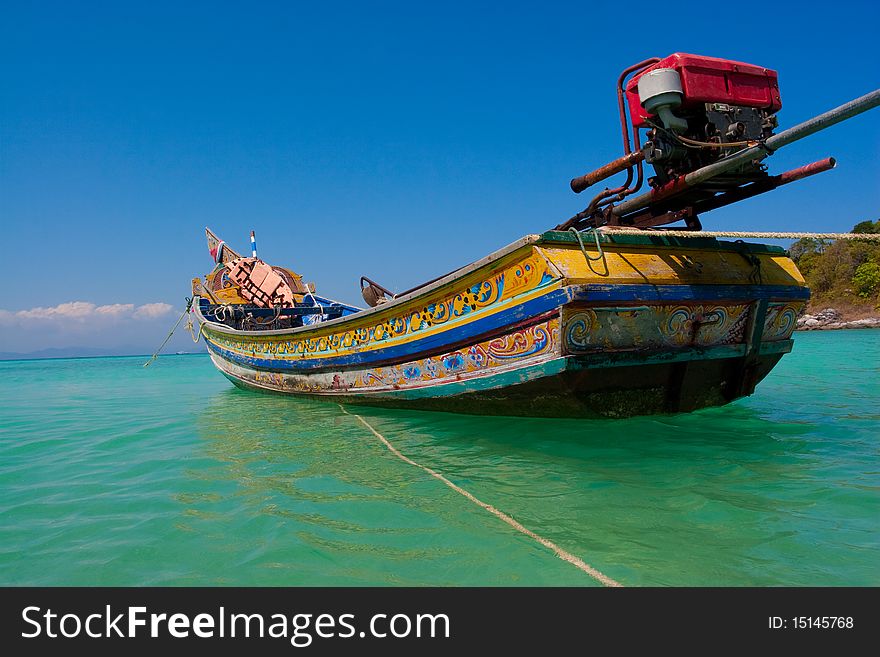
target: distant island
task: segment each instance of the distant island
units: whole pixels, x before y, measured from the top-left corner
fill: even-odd
[[[880,242],[840,240],[824,240],[807,238],[796,241],[790,248],[790,255],[804,276],[811,290],[811,299],[805,314],[798,321],[798,329],[805,330],[847,328],[880,328]],[[860,222],[853,227],[852,233],[880,234],[880,220]]]

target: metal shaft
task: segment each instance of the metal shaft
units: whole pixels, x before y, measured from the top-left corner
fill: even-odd
[[[651,203],[698,184],[750,161],[763,159],[773,151],[880,105],[880,89],[878,89],[797,125],[767,139],[764,145],[753,146],[678,178],[662,188],[645,193],[614,206],[611,211],[619,217],[647,206]]]
[[[625,155],[605,165],[594,171],[577,178],[572,179],[570,183],[571,189],[576,193],[580,193],[592,185],[611,176],[635,165],[645,159],[643,151],[636,151]]]

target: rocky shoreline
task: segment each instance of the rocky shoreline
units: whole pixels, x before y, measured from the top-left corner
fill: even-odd
[[[815,314],[804,314],[797,320],[796,329],[805,331],[814,330],[827,330],[850,329],[873,328],[880,328],[880,317],[870,317],[847,321],[844,321],[841,313],[833,308],[827,308]]]

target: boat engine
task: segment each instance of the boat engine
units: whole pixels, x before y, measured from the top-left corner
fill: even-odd
[[[759,143],[771,136],[777,124],[775,113],[782,107],[776,71],[764,68],[715,58],[676,53],[645,68],[627,82],[625,92],[634,131],[647,130],[647,140],[642,149],[645,161],[653,166],[656,175],[648,182],[659,187],[678,176],[710,164],[731,151]],[[747,163],[736,174],[742,176],[751,167]],[[764,167],[752,167],[758,178],[764,171]]]
[[[677,52],[665,58],[651,58],[625,69],[618,79],[617,98],[625,155],[593,171],[570,181],[572,190],[577,193],[615,174],[626,172],[626,179],[621,186],[607,188],[594,197],[586,209],[557,226],[559,230],[598,227],[604,225],[646,228],[684,221],[688,229],[700,230],[700,214],[771,190],[788,183],[834,168],[835,160],[829,157],[777,175],[769,176],[763,160],[779,148],[879,105],[880,91],[876,91],[777,134],[777,113],[782,106],[776,71],[741,62]],[[651,164],[654,175],[646,176],[642,165]],[[648,191],[635,195],[647,183]]]

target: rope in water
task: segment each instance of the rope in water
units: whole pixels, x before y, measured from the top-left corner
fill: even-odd
[[[143,367],[145,368],[158,358],[159,354],[173,335],[175,331],[184,317],[189,312],[191,303],[188,303],[186,308],[176,322],[164,340],[156,351],[147,362],[144,363]]]
[[[347,411],[341,404],[340,409],[346,414],[356,418],[387,447],[392,454],[401,460],[424,471],[458,493],[495,516],[513,528],[531,538],[555,553],[557,557],[569,563],[607,587],[623,587],[620,583],[597,570],[576,556],[568,552],[551,541],[539,535],[525,527],[513,518],[479,499],[469,492],[452,482],[443,475],[428,467],[420,464],[409,458],[396,449],[386,438],[361,416]]]
[[[604,226],[600,230],[609,233],[628,233],[646,235],[658,235],[674,237],[723,237],[746,238],[775,239],[797,239],[810,238],[815,239],[880,241],[880,234],[872,233],[818,233],[796,232],[759,232],[737,231],[700,231],[678,230],[649,230],[625,227],[616,227]]]

